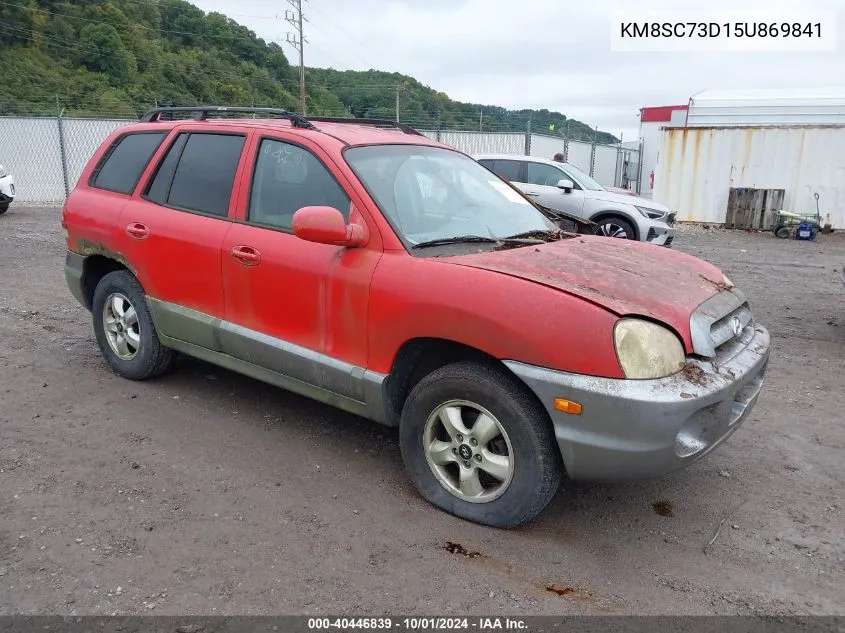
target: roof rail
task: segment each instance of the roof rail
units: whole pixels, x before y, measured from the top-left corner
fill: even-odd
[[[421,132],[407,125],[392,120],[386,119],[354,118],[328,117],[315,116],[307,118],[309,121],[318,122],[355,124],[360,125],[369,125],[377,127],[384,127],[395,128],[400,130],[407,134],[424,136]]]
[[[161,120],[161,115],[169,113],[194,113],[193,120],[206,120],[210,114],[226,114],[231,113],[244,114],[269,115],[290,120],[293,126],[306,129],[317,130],[307,119],[298,114],[283,109],[256,107],[199,106],[180,106],[178,107],[159,107],[147,112],[139,118],[141,122],[155,122]]]

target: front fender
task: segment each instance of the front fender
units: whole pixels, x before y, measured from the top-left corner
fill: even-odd
[[[394,358],[405,341],[416,338],[436,338],[453,341],[479,350],[501,360],[511,360],[573,373],[610,377],[623,377],[616,356],[613,341],[613,330],[617,317],[606,309],[581,298],[541,284],[497,272],[452,264],[435,258],[420,258],[401,253],[385,253],[375,271],[371,285],[368,327],[368,370],[389,374]]]

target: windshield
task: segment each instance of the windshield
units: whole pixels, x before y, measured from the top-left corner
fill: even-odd
[[[433,241],[466,236],[477,238],[490,238],[490,242],[514,235],[539,231],[553,231],[558,228],[543,216],[534,206],[495,175],[467,156],[443,148],[409,145],[381,145],[350,148],[345,153],[345,158],[401,238],[410,246]]]
[[[574,179],[586,189],[594,191],[603,191],[604,189],[601,185],[594,180],[588,175],[573,165],[567,163],[565,169]]]

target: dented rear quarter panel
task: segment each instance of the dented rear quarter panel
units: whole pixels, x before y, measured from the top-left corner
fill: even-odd
[[[623,378],[613,346],[613,327],[617,318],[606,309],[577,297],[512,276],[493,271],[455,265],[454,261],[462,258],[413,257],[405,252],[386,251],[375,271],[370,290],[369,369],[387,374],[403,342],[420,337],[442,338],[471,346],[499,359],[512,360],[563,371],[609,377]]]

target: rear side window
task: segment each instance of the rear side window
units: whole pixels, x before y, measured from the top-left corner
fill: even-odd
[[[93,174],[90,183],[94,187],[124,194],[131,194],[148,162],[166,136],[166,133],[135,133],[125,135],[116,141],[107,152]]]
[[[152,182],[148,187],[145,196],[148,199],[159,204],[166,204],[175,171],[183,150],[188,134],[183,133],[178,135],[158,167],[153,178]]]
[[[492,166],[485,165],[495,173],[505,180],[519,182],[520,180],[520,172],[521,162],[510,160],[494,160]]]
[[[245,141],[245,136],[207,133],[179,134],[162,161],[146,193],[147,200],[160,204],[222,217],[227,214],[236,172]]]

